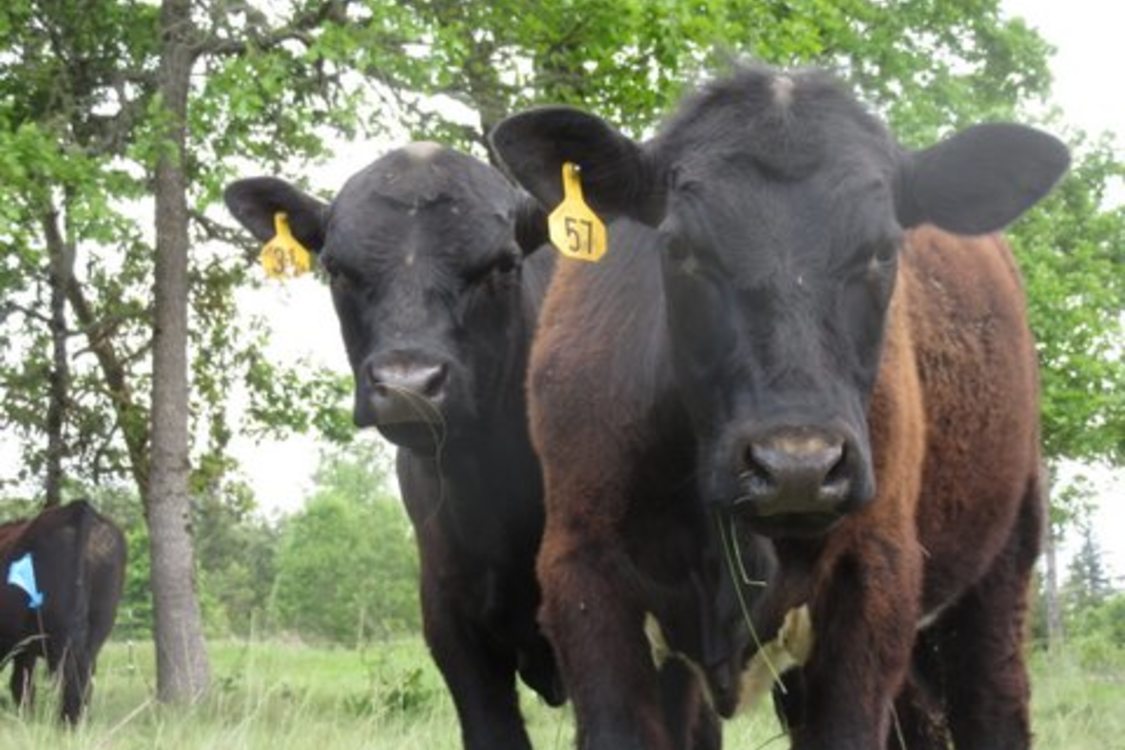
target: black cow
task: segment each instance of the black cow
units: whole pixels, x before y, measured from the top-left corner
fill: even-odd
[[[531,430],[545,472],[547,521],[537,567],[544,598],[541,620],[554,645],[577,712],[582,748],[663,750],[673,745],[660,719],[655,674],[640,630],[654,599],[639,582],[673,577],[684,529],[668,534],[657,519],[707,517],[703,511],[674,506],[695,497],[681,488],[692,484],[716,517],[773,538],[779,568],[758,614],[761,636],[772,637],[783,615],[807,603],[816,638],[784,706],[795,748],[876,750],[888,739],[892,703],[903,688],[913,649],[918,672],[905,694],[935,691],[957,748],[1028,747],[1028,686],[1020,643],[1026,591],[1043,524],[1038,469],[1035,355],[1013,258],[1000,237],[964,238],[945,233],[979,234],[1000,229],[1044,195],[1069,163],[1066,148],[1051,136],[1016,125],[978,125],[923,151],[908,152],[836,82],[824,73],[747,67],[711,84],[684,102],[651,142],[636,144],[593,115],[567,108],[546,108],[515,116],[497,126],[492,144],[516,178],[549,208],[560,202],[562,163],[577,163],[589,203],[605,217],[628,216],[659,228],[662,248],[618,236],[601,267],[560,266],[547,296],[529,369]],[[921,729],[927,717],[909,715],[904,729],[919,747],[946,747],[944,738]]]
[[[119,529],[82,499],[64,506],[49,508],[33,518],[0,524],[0,662],[11,660],[13,667],[10,685],[16,706],[29,706],[33,699],[33,673],[37,658],[45,658],[51,673],[58,675],[62,684],[61,718],[71,723],[78,721],[89,698],[90,682],[97,656],[114,625],[117,607],[122,591],[126,558],[125,540]],[[41,604],[33,609],[30,592],[9,582],[12,565],[32,568],[37,591],[43,598]]]
[[[452,694],[467,748],[530,748],[517,705],[515,673],[553,706],[566,699],[549,645],[534,621],[539,598],[533,567],[543,525],[541,475],[528,438],[523,382],[532,333],[552,264],[551,252],[532,252],[544,242],[542,211],[498,172],[475,159],[432,143],[417,143],[391,152],[350,178],[328,206],[275,178],[240,180],[226,189],[226,201],[233,214],[261,241],[272,237],[274,212],[286,211],[295,236],[316,254],[327,275],[355,382],[354,420],[358,426],[373,426],[398,446],[397,471],[407,509],[416,530],[422,569],[421,594],[425,638]]]

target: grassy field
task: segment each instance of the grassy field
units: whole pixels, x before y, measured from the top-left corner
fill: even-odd
[[[152,703],[153,667],[150,644],[111,643],[103,652],[89,721],[73,732],[59,729],[54,722],[55,696],[46,688],[32,717],[17,717],[6,695],[0,705],[0,748],[27,750],[107,749],[230,750],[336,750],[340,749],[457,750],[459,745],[453,708],[420,640],[410,638],[362,651],[316,648],[300,644],[219,642],[210,645],[216,686],[207,700],[191,710],[170,710]],[[1034,718],[1038,747],[1054,750],[1102,750],[1125,747],[1125,668],[1080,669],[1076,658],[1037,656],[1034,662],[1035,699]],[[568,709],[552,710],[525,691],[521,702],[537,750],[572,747],[572,720]],[[787,747],[767,706],[725,726],[726,748],[779,750]]]

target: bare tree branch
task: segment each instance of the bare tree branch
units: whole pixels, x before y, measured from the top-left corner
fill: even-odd
[[[149,469],[148,436],[145,426],[144,411],[135,401],[128,382],[128,372],[119,358],[110,335],[103,330],[104,321],[99,321],[81,286],[72,277],[67,290],[67,297],[76,317],[86,330],[89,344],[100,365],[116,415],[116,422],[122,431],[130,459],[131,474],[139,487],[147,487]]]
[[[212,33],[201,40],[192,48],[195,58],[206,55],[233,56],[244,54],[251,48],[269,49],[287,41],[299,41],[307,46],[311,45],[312,39],[308,33],[330,20],[337,23],[346,22],[346,9],[352,0],[326,0],[326,1],[295,17],[285,26],[266,31],[261,30],[265,25],[264,19],[255,17],[245,9],[248,20],[253,23],[253,28],[242,32],[246,34],[247,39],[221,38]]]
[[[261,245],[250,238],[246,232],[229,227],[208,217],[197,211],[190,211],[189,215],[208,240],[217,241],[233,246],[239,249],[248,263],[256,262]]]

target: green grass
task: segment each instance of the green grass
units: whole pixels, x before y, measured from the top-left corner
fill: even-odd
[[[1075,653],[1052,657],[1037,653],[1032,661],[1033,688],[1032,715],[1037,747],[1049,749],[1058,748],[1068,750],[1106,750],[1125,747],[1125,659],[1120,651],[1095,664]]]
[[[205,701],[189,710],[161,707],[152,702],[154,675],[151,645],[112,643],[103,651],[89,719],[73,732],[59,728],[53,719],[58,697],[43,685],[36,709],[30,717],[16,716],[6,695],[0,706],[0,748],[27,750],[109,749],[230,750],[342,750],[347,748],[411,750],[459,750],[459,738],[452,705],[420,639],[406,639],[359,651],[274,642],[248,644],[224,640],[210,645],[215,687]],[[1035,679],[1034,713],[1038,747],[1072,750],[1120,748],[1125,731],[1125,668],[1082,670],[1076,658],[1037,656],[1033,663]],[[569,709],[551,710],[525,689],[520,700],[536,749],[572,748],[574,727]],[[725,726],[726,747],[776,750],[786,747],[768,706]]]

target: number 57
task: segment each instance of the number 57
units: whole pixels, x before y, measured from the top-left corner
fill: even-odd
[[[593,226],[591,220],[572,217],[565,217],[565,227],[569,248],[572,253],[583,252],[589,254],[593,253]]]

